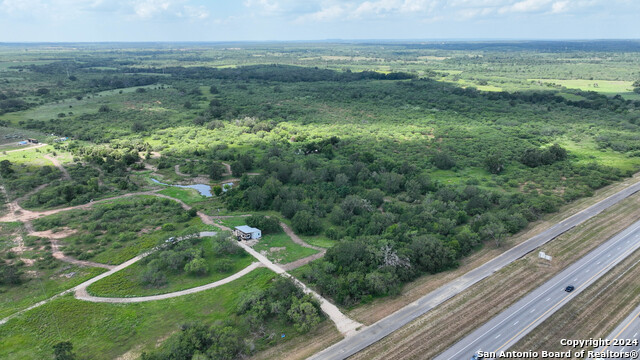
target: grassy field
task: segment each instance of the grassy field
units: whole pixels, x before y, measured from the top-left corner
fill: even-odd
[[[189,189],[174,187],[169,187],[159,192],[159,193],[165,195],[178,199],[189,205],[193,205],[193,204],[202,202],[207,200],[207,198],[199,193],[196,189]]]
[[[595,142],[587,140],[578,142],[566,138],[559,141],[559,143],[569,151],[571,155],[576,157],[578,163],[583,164],[587,164],[597,162],[600,164],[626,170],[637,170],[640,165],[640,158],[630,156],[608,149],[599,149],[595,143]]]
[[[213,248],[212,238],[202,238],[202,246],[204,250],[204,258],[207,262],[209,270],[208,274],[201,276],[191,275],[185,272],[167,274],[167,285],[160,288],[149,288],[141,284],[140,275],[146,266],[139,262],[123,270],[101,280],[91,285],[87,289],[92,295],[106,297],[130,297],[154,295],[173,292],[203,285],[214,282],[227,277],[241,270],[253,262],[253,258],[243,251],[239,254],[221,257],[214,254],[212,250]],[[213,270],[216,264],[222,259],[229,259],[233,261],[232,266],[228,271],[222,272],[217,272]]]
[[[237,226],[247,225],[246,222],[246,217],[242,216],[235,216],[233,217],[223,218],[219,220],[222,224],[232,229],[236,227]]]
[[[118,103],[123,103],[122,99],[125,99],[127,95],[135,92],[138,87],[133,87],[114,90],[104,91],[77,99],[78,98],[69,98],[53,103],[43,105],[27,110],[3,115],[1,118],[14,123],[24,119],[31,119],[44,121],[56,118],[61,113],[73,118],[80,115],[98,112],[99,107],[106,104],[112,107],[119,108]],[[142,86],[140,87],[149,89],[156,86]]]
[[[264,235],[253,248],[257,251],[265,254],[272,261],[283,264],[291,262],[317,253],[317,251],[312,249],[301,246],[293,242],[287,234],[283,233],[276,234],[272,234]]]
[[[199,321],[210,324],[216,321],[234,320],[238,298],[243,292],[253,288],[267,286],[275,276],[270,270],[260,268],[233,282],[220,287],[195,294],[167,300],[132,304],[107,304],[79,301],[70,296],[63,297],[30,311],[0,327],[0,336],[3,346],[0,347],[0,359],[43,359],[52,357],[52,346],[60,341],[72,340],[76,352],[84,357],[95,359],[113,359],[123,355],[132,349],[128,356],[132,358],[139,356],[142,351],[154,349],[159,342],[179,330],[181,324],[188,322]],[[271,324],[270,332],[287,333],[287,337],[282,339],[278,336],[275,343],[287,341],[296,331],[281,324]]]
[[[612,96],[618,94],[622,95],[625,99],[636,100],[640,100],[640,94],[633,93],[632,81],[591,80],[572,79],[568,80],[564,79],[526,79],[530,81],[545,83],[557,85],[570,89],[578,89],[584,91],[592,91]]]
[[[26,268],[27,271],[36,271],[32,278],[30,278],[20,285],[12,286],[0,285],[0,318],[3,318],[77,285],[108,270],[105,269],[80,267],[72,265],[55,260],[55,263],[52,268],[32,270]]]
[[[329,248],[333,246],[337,243],[337,242],[338,241],[329,239],[325,236],[321,235],[312,236],[302,235],[298,235],[302,240],[311,245],[324,248]]]

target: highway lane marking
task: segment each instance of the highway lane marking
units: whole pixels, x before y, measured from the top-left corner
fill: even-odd
[[[497,339],[502,335],[500,334],[496,336],[495,339]]]
[[[637,337],[638,333],[636,332],[633,336],[634,338]]]
[[[517,325],[519,322],[519,320],[515,322],[514,325]]]
[[[621,238],[623,238],[638,230],[639,228],[634,229],[630,230],[627,228],[622,232],[616,235],[612,238],[609,240],[613,240],[614,238],[618,236]],[[500,321],[497,325],[493,326],[492,328],[485,332],[486,334],[490,333],[496,328],[505,322],[507,319],[512,317],[516,315],[516,313],[515,312],[510,315],[504,320]],[[563,281],[565,280],[574,273],[579,270],[590,264],[589,262],[585,262],[585,263],[579,266],[570,274],[565,275],[561,280]],[[472,341],[464,348],[456,352],[456,353],[452,355],[455,356],[464,351],[479,340],[481,339],[478,337]],[[602,250],[603,253],[610,249],[619,243],[622,239],[621,239],[611,243]],[[544,292],[539,295],[536,296],[531,300],[527,303],[520,307],[519,311],[520,310],[522,309],[533,302],[539,298],[543,295],[544,295]],[[589,256],[590,253],[581,259],[583,259]],[[596,273],[596,274],[592,276],[596,276],[600,273]],[[607,243],[600,245],[603,246],[608,243],[607,241]],[[561,272],[560,274],[557,274],[557,276],[561,276]],[[505,343],[501,348],[505,346],[507,344]],[[513,339],[510,339],[507,343],[511,341]],[[520,334],[516,334],[517,337]],[[599,249],[597,248],[592,251]],[[590,278],[587,282],[591,280]],[[625,234],[625,233],[629,233],[630,234]],[[523,330],[522,331],[526,330],[526,328]],[[593,256],[591,257],[595,257],[597,256]],[[603,270],[607,268],[605,266],[605,268]],[[581,286],[577,287],[580,288]],[[544,313],[543,315],[540,316],[544,316]],[[632,250],[635,251],[635,249]],[[629,251],[628,249],[627,252]],[[615,259],[614,262],[616,261]],[[574,264],[570,265],[571,266]],[[565,299],[561,300],[562,301]]]
[[[562,299],[529,324],[497,349],[493,352],[498,352],[513,340],[520,335],[544,316],[566,300],[572,294],[568,294]],[[626,253],[630,253],[636,250],[629,249],[622,254],[604,267],[585,282],[577,288],[579,289],[584,286],[592,280],[601,273],[609,268],[612,264],[616,263],[619,259],[623,259],[627,256]],[[624,328],[629,326],[631,322]],[[620,334],[615,337],[617,338]],[[615,244],[610,245],[614,246]],[[638,313],[637,317],[640,313]]]
[[[552,297],[550,297],[546,299],[547,302],[552,299],[550,298]]]
[[[537,309],[534,309],[529,312],[532,313]]]

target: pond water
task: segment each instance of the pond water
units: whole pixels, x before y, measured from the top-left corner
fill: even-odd
[[[211,186],[205,184],[185,185],[172,185],[164,183],[161,182],[153,178],[151,178],[152,181],[159,184],[167,186],[170,186],[182,188],[189,188],[197,190],[200,194],[206,197],[212,197],[211,188]]]

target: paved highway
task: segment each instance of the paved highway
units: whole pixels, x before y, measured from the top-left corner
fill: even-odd
[[[344,359],[364,349],[385,337],[444,302],[511,263],[574,227],[582,223],[640,190],[640,183],[636,183],[615,194],[564,220],[482,265],[454,280],[446,284],[390,315],[348,337],[311,357],[309,359],[327,360]]]
[[[437,360],[452,359],[469,359],[476,351],[491,352],[499,353],[505,351],[573,298],[636,250],[640,248],[640,220],[598,247],[514,304],[447,350],[436,358]],[[564,290],[567,285],[573,285],[576,289],[569,293]],[[492,354],[487,359],[495,358]]]
[[[623,353],[621,352],[630,353],[618,358],[621,359],[638,359],[635,357],[631,356],[630,352],[635,350],[636,352],[640,352],[640,305],[637,308],[633,310],[629,316],[624,320],[620,324],[606,339],[613,341],[619,341],[623,342],[620,344],[605,346],[607,345],[600,346],[595,348],[594,351],[603,355],[600,357],[596,357],[596,359],[602,359],[613,358],[604,356],[607,352]],[[591,359],[595,357],[590,357]]]

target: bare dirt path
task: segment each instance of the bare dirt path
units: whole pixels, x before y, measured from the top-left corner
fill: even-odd
[[[43,157],[52,162],[56,168],[57,168],[61,171],[63,175],[63,179],[69,181],[71,180],[71,177],[66,168],[64,168],[60,162],[54,157],[47,154],[48,155],[43,155]]]
[[[196,293],[217,287],[223,285],[239,278],[247,274],[257,268],[263,266],[260,262],[255,262],[239,272],[228,277],[209,284],[190,289],[183,290],[171,293],[152,296],[132,298],[105,298],[90,296],[86,290],[88,286],[96,282],[128,267],[156,251],[158,249],[153,249],[145,253],[139,255],[119,265],[115,266],[108,271],[86,281],[74,287],[35,304],[0,320],[0,325],[30,310],[43,305],[59,297],[72,292],[77,299],[93,302],[120,303],[130,303],[161,300]],[[199,236],[211,236],[216,233],[208,232],[201,232]]]
[[[293,276],[288,273],[280,266],[272,262],[249,246],[243,241],[239,241],[238,245],[242,247],[246,251],[253,256],[268,268],[281,276],[285,276],[293,280],[305,293],[310,294],[316,298],[320,304],[322,310],[334,323],[339,331],[345,336],[350,336],[356,334],[363,326],[362,324],[349,318],[340,311],[336,306],[314,291],[309,288]]]
[[[242,276],[260,265],[255,263],[226,279],[207,285],[174,293],[166,294],[143,298],[106,298],[92,297],[86,291],[86,287],[93,283],[129,266],[150,254],[152,251],[139,255],[120,265],[113,267],[108,271],[93,278],[75,287],[20,311],[4,319],[0,320],[0,324],[4,324],[9,320],[27,311],[44,304],[60,296],[74,291],[76,298],[87,301],[117,303],[126,303],[157,300],[186,295],[205,290],[225,284]],[[328,315],[335,324],[338,330],[346,337],[355,334],[363,325],[345,316],[337,307],[309,288],[304,284],[289,274],[281,267],[273,263],[241,241],[236,243],[257,259],[260,263],[278,274],[291,278],[306,293],[312,294],[320,303],[324,313]],[[156,191],[150,191],[127,194],[97,201],[87,204],[59,209],[37,212],[28,211],[21,208],[17,203],[13,202],[14,207],[10,214],[3,216],[0,221],[4,221],[8,218],[27,223],[32,219],[74,209],[85,209],[90,207],[95,203],[139,195],[152,195],[177,201],[186,211],[192,208],[182,201],[162,194],[157,194]],[[229,232],[231,229],[215,222],[213,217],[198,211],[197,215],[202,219],[203,223],[215,226]],[[303,241],[284,223],[283,228],[293,241],[303,246],[317,249]],[[301,263],[311,261],[310,257],[303,259]],[[53,253],[59,253],[57,243]],[[55,245],[52,240],[52,250]],[[80,264],[79,260],[72,259]],[[207,237],[212,233],[207,232]],[[319,254],[324,255],[324,251]]]
[[[232,173],[230,165],[226,163],[222,162],[222,165],[225,166],[226,170],[226,172],[221,175],[224,176],[232,175]]]
[[[297,235],[293,231],[286,223],[280,222],[280,225],[283,229],[286,234],[291,238],[293,242],[304,247],[312,249],[319,251],[319,252],[310,256],[282,265],[281,265],[283,269],[288,270],[292,270],[305,265],[312,261],[322,258],[326,254],[326,249],[308,244]]]
[[[50,185],[49,184],[50,183],[44,184],[43,184],[37,187],[28,193],[14,200],[16,203],[21,202],[25,200],[29,197],[43,189]]]
[[[91,267],[98,267],[110,270],[117,266],[99,263],[95,262],[79,260],[65,255],[60,249],[60,245],[59,240],[67,237],[76,232],[74,230],[68,229],[54,233],[51,230],[35,232],[30,223],[25,223],[30,225],[26,227],[29,235],[45,238],[49,239],[51,244],[52,256],[57,259],[65,262],[80,266]]]
[[[281,265],[280,265],[283,269],[288,271],[291,270],[298,268],[307,264],[313,261],[321,258],[325,256],[326,251],[324,248],[322,251],[304,258],[288,263]]]
[[[42,147],[49,145],[45,143],[42,143],[34,146],[29,146],[24,148],[13,150],[6,151],[6,153],[9,153],[22,151],[34,149]]]
[[[152,190],[150,191],[130,193],[109,198],[97,200],[90,203],[74,206],[63,208],[40,211],[32,211],[24,209],[14,201],[7,204],[9,208],[9,213],[1,217],[0,218],[0,222],[16,222],[14,221],[26,222],[45,216],[56,214],[62,212],[78,209],[87,209],[96,204],[134,196],[147,195],[165,197],[164,195],[156,194],[156,192],[161,190]],[[173,200],[179,201],[173,198],[167,197]]]
[[[177,175],[185,177],[189,177],[190,175],[191,174],[182,173],[180,170],[180,165],[178,164],[174,166],[174,170]]]
[[[307,248],[308,248],[323,252],[327,250],[326,249],[311,245],[302,240],[299,236],[296,235],[290,227],[286,224],[282,222],[280,222],[280,226],[282,227],[284,231],[295,243]]]

